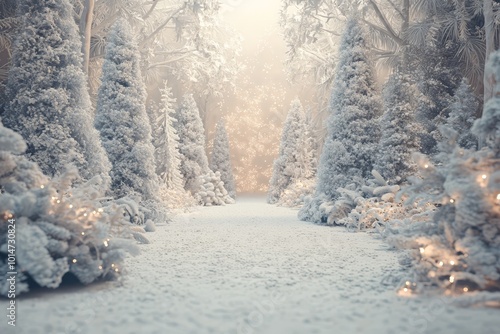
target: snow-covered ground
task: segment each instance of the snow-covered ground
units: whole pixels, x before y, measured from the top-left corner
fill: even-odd
[[[155,233],[147,234],[153,244],[141,246],[142,254],[128,260],[128,274],[122,283],[103,283],[84,288],[65,288],[51,292],[39,292],[19,298],[18,325],[15,332],[7,328],[5,316],[0,325],[0,333],[52,334],[89,333],[156,333],[163,334],[186,333],[231,333],[238,334],[261,333],[275,334],[286,333],[493,333],[500,327],[500,315],[497,309],[463,309],[450,305],[446,298],[405,298],[397,296],[395,291],[401,271],[397,262],[397,254],[371,235],[364,233],[352,234],[341,228],[331,228],[298,221],[295,210],[266,205],[263,198],[243,198],[235,206],[201,208],[192,213],[180,216],[172,223],[159,227]],[[1,308],[5,310],[6,302],[2,300]]]

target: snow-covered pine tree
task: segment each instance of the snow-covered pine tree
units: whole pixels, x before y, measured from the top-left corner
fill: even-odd
[[[220,120],[217,124],[213,144],[213,149],[210,164],[210,169],[214,172],[219,172],[221,180],[224,182],[224,186],[231,198],[236,199],[236,190],[232,167],[230,157],[230,151],[229,142],[224,121]]]
[[[158,178],[155,172],[154,147],[152,143],[151,127],[145,106],[146,96],[145,89],[140,70],[140,55],[131,29],[124,20],[119,20],[113,27],[109,34],[100,87],[98,93],[97,110],[95,120],[96,127],[99,131],[103,145],[107,152],[112,165],[111,177],[112,181],[112,193],[117,197],[140,195],[142,201],[156,201],[158,189]]]
[[[267,201],[271,204],[277,203],[286,189],[297,180],[301,178],[305,174],[311,174],[311,171],[305,171],[306,167],[311,167],[306,163],[305,150],[307,130],[305,115],[301,102],[296,98],[291,104],[290,109],[284,124],[278,156],[274,163],[273,172],[270,182],[268,197]]]
[[[418,124],[415,119],[412,97],[412,86],[409,76],[397,70],[389,79],[384,90],[384,113],[380,119],[381,137],[374,167],[389,183],[404,183],[407,177],[416,173],[416,166],[412,158],[412,152],[419,152],[419,139]]]
[[[471,87],[466,79],[464,79],[456,91],[451,103],[450,108],[449,115],[446,121],[447,125],[457,131],[459,135],[457,142],[461,147],[470,149],[477,148],[478,141],[476,136],[471,132],[479,107],[479,102]]]
[[[25,138],[28,146],[26,153],[32,161],[36,162],[45,174],[51,176],[60,174],[68,164],[76,165],[83,179],[88,180],[97,175],[101,176],[104,190],[109,184],[109,171],[111,166],[92,122],[90,98],[86,86],[86,79],[82,70],[81,40],[73,16],[73,9],[69,0],[20,0],[18,6],[18,10],[22,23],[14,45],[12,64],[9,74],[7,88],[8,102],[1,116],[5,126],[15,130]]]
[[[76,169],[67,170],[51,180],[42,173],[36,164],[21,156],[28,147],[20,135],[4,127],[0,122],[0,187],[2,191],[0,201],[0,295],[6,295],[9,288],[7,273],[17,271],[16,295],[28,291],[30,280],[43,287],[58,288],[67,272],[73,275],[84,285],[103,278],[115,278],[121,275],[123,268],[123,261],[127,252],[135,253],[137,250],[131,242],[119,238],[125,237],[128,231],[123,223],[122,211],[115,207],[103,208],[95,198],[100,196],[101,190],[90,183],[81,183],[76,187],[71,186],[73,182],[80,179]],[[16,249],[15,268],[10,267],[8,247],[8,229],[13,230],[8,219],[14,219],[16,239]]]
[[[315,222],[326,221],[326,217],[319,213],[319,207],[326,198],[333,201],[341,195],[336,189],[345,187],[354,182],[359,183],[356,179],[360,180],[370,177],[380,135],[376,119],[380,115],[381,104],[377,95],[371,60],[365,39],[363,30],[356,19],[350,19],[346,25],[339,50],[340,54],[336,70],[336,76],[333,84],[326,142],[322,152],[318,169],[318,181],[315,195],[304,206],[298,214],[301,219]]]
[[[161,181],[166,185],[168,189],[179,191],[184,191],[183,186],[183,179],[180,171],[181,159],[181,155],[179,151],[179,137],[174,127],[175,117],[175,106],[176,100],[173,96],[172,91],[167,82],[165,82],[165,86],[161,91],[162,95],[160,108],[154,120],[153,143],[155,147],[156,169]]]
[[[189,191],[194,195],[199,189],[199,177],[208,173],[209,169],[208,160],[205,149],[205,134],[203,125],[196,102],[191,94],[186,94],[183,98],[180,107],[177,109],[175,127],[180,138],[179,145],[179,150],[181,154],[181,171],[184,181],[184,188]]]

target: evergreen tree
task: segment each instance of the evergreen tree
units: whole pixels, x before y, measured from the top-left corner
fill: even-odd
[[[199,189],[199,177],[208,173],[209,171],[208,159],[205,150],[205,134],[203,125],[196,102],[191,94],[187,94],[183,98],[182,102],[176,113],[176,121],[175,126],[180,139],[179,144],[179,150],[181,154],[181,171],[184,181],[184,189],[191,192],[194,196]]]
[[[162,90],[161,106],[159,110],[154,116],[153,125],[154,123],[153,139],[153,143],[155,147],[156,171],[160,178],[160,181],[164,183],[168,189],[178,191],[184,191],[183,186],[184,182],[180,171],[181,159],[181,155],[179,151],[179,137],[174,127],[175,117],[174,119],[175,109],[174,105],[176,100],[173,96],[171,89],[165,81],[165,86]]]
[[[221,176],[220,177],[224,184],[225,189],[228,191],[229,196],[235,199],[236,197],[236,190],[230,156],[230,151],[229,142],[224,122],[222,120],[217,123],[215,135],[213,143],[213,150],[210,165],[210,169],[215,172],[219,172]]]
[[[112,163],[112,190],[115,196],[120,197],[132,195],[140,195],[143,201],[155,200],[158,189],[158,179],[155,172],[154,153],[154,148],[152,144],[151,128],[145,107],[146,93],[140,70],[140,56],[130,28],[125,21],[120,20],[113,27],[109,35],[102,75],[102,83],[98,92],[97,111],[95,121],[96,127],[99,131],[104,146]]]
[[[319,201],[313,200],[309,201],[302,209],[299,215],[300,219],[319,221],[314,219],[325,196],[331,200],[337,199],[341,194],[336,189],[347,186],[357,178],[365,178],[370,177],[380,134],[375,119],[379,116],[380,104],[377,96],[371,62],[363,31],[359,24],[356,20],[352,19],[347,23],[340,46],[340,54],[330,102],[330,116],[328,122],[328,130],[326,144],[322,153],[318,170],[318,180],[315,197]]]
[[[412,152],[419,151],[418,130],[418,125],[415,120],[411,94],[412,88],[408,75],[399,72],[395,72],[390,78],[385,88],[384,95],[384,104],[385,110],[383,115],[380,120],[381,136],[377,158],[374,168],[388,181],[392,183],[400,183],[405,182],[407,177],[413,174],[416,170],[416,166],[412,158]]]
[[[52,180],[45,176],[36,165],[22,156],[27,146],[20,135],[4,127],[0,122],[0,187],[2,191],[0,198],[0,294],[6,296],[9,289],[8,272],[18,271],[16,282],[16,295],[28,291],[30,282],[35,282],[41,287],[57,288],[67,273],[72,273],[82,284],[88,284],[98,279],[119,277],[122,272],[124,259],[127,251],[135,252],[135,246],[127,241],[113,237],[125,238],[122,211],[114,207],[104,208],[94,198],[99,197],[101,190],[90,183],[79,184],[76,188],[70,185],[80,178],[75,169],[68,170]],[[10,219],[15,219],[16,253],[15,261],[10,259],[8,231],[13,229]]]
[[[36,162],[45,174],[51,176],[60,174],[68,164],[76,165],[81,176],[87,181],[96,175],[101,175],[105,189],[109,183],[109,175],[110,164],[91,120],[91,104],[82,67],[81,42],[77,27],[73,18],[73,8],[68,0],[21,0],[18,5],[18,12],[23,21],[15,42],[7,89],[8,102],[2,115],[5,126],[15,130],[26,139],[28,147],[26,153],[32,161]]]
[[[295,99],[291,104],[290,110],[286,118],[282,134],[278,158],[274,162],[273,174],[270,183],[268,198],[268,203],[272,204],[277,203],[285,190],[297,180],[310,177],[313,172],[310,162],[310,152],[307,151],[308,141],[308,134],[305,115],[303,108],[299,100]]]
[[[450,108],[449,115],[447,119],[446,124],[458,133],[457,143],[464,148],[477,148],[478,141],[476,136],[471,132],[479,106],[479,102],[471,87],[466,79],[464,79],[456,91],[451,103]]]

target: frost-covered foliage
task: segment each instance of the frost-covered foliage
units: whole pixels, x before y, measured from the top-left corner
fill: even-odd
[[[406,190],[411,195],[408,201],[423,206],[434,203],[438,206],[436,212],[427,219],[419,222],[413,221],[402,225],[388,237],[388,241],[400,248],[413,249],[413,269],[414,277],[418,284],[415,289],[419,291],[431,287],[438,287],[460,293],[476,290],[500,289],[500,181],[498,160],[493,151],[486,149],[479,151],[469,150],[441,143],[442,151],[440,161],[448,161],[440,166],[433,166],[427,157],[419,155],[418,159],[423,179],[415,178],[411,187]],[[442,129],[443,135],[456,138],[458,134],[452,130]]]
[[[300,179],[296,181],[286,188],[281,195],[280,200],[276,203],[280,206],[291,207],[291,208],[300,207],[304,204],[306,197],[314,193],[316,185],[316,181],[313,177],[309,179]]]
[[[225,188],[234,200],[236,197],[236,189],[231,162],[229,142],[224,121],[219,121],[216,126],[216,130],[213,145],[212,155],[210,165],[210,169],[215,172],[219,172]]]
[[[315,195],[304,206],[299,213],[299,219],[317,222],[326,221],[327,217],[318,213],[325,198],[329,201],[333,201],[340,197],[339,188],[345,188],[353,183],[358,183],[371,174],[380,134],[375,119],[379,116],[380,104],[376,91],[372,67],[363,31],[356,20],[352,19],[347,24],[340,47],[340,55],[333,87],[330,108],[331,114],[328,123],[328,132],[318,168],[318,181]]]
[[[473,149],[477,148],[478,141],[476,136],[472,134],[471,130],[474,123],[479,106],[479,102],[471,87],[466,79],[463,79],[462,83],[456,91],[451,103],[450,108],[449,115],[446,121],[447,125],[459,133],[457,141],[459,145],[464,148]]]
[[[180,139],[179,144],[179,150],[181,154],[181,171],[184,181],[184,188],[189,191],[194,195],[199,189],[199,178],[209,172],[208,159],[205,150],[205,134],[203,124],[199,114],[199,110],[192,95],[188,94],[183,97],[182,102],[176,113],[176,121],[175,126]]]
[[[232,204],[236,203],[230,195],[224,186],[224,182],[221,180],[221,176],[220,172],[215,172],[209,171],[207,174],[200,176],[198,182],[200,184],[199,191],[194,195],[199,204],[205,206]]]
[[[19,14],[24,18],[15,42],[12,61],[7,87],[8,102],[4,112],[1,116],[6,127],[13,129],[22,135],[28,146],[26,153],[31,160],[37,163],[44,173],[50,176],[59,175],[69,163],[75,165],[83,179],[88,180],[95,175],[101,175],[104,190],[109,184],[109,175],[110,165],[100,141],[99,136],[92,123],[91,106],[86,84],[86,79],[82,70],[81,42],[77,27],[73,19],[71,3],[67,0],[21,0],[18,6]]]
[[[411,64],[417,68],[415,75],[419,92],[417,95],[417,106],[415,110],[416,119],[420,123],[424,130],[420,134],[421,153],[433,155],[437,154],[437,143],[442,140],[438,129],[440,125],[445,124],[449,111],[449,107],[452,102],[452,96],[459,85],[462,78],[459,72],[459,66],[454,58],[450,56],[446,46],[439,46],[435,43],[415,53],[417,59]]]
[[[386,179],[391,183],[401,183],[405,182],[407,177],[416,171],[416,166],[412,159],[412,153],[419,150],[419,127],[415,119],[412,98],[412,86],[408,75],[396,71],[390,78],[384,90],[384,113],[380,119],[381,135],[377,157],[374,167]]]
[[[98,91],[97,111],[95,121],[96,127],[99,131],[103,145],[107,152],[112,165],[111,177],[112,181],[112,193],[117,197],[139,195],[144,207],[154,211],[160,216],[162,209],[158,201],[158,178],[155,172],[154,147],[152,143],[151,128],[145,106],[146,94],[139,67],[140,57],[130,28],[125,21],[118,21],[113,28],[109,36],[105,60],[103,66],[102,84]]]
[[[267,202],[271,204],[277,203],[280,199],[284,191],[295,183],[304,180],[314,178],[314,170],[312,158],[313,157],[312,148],[310,144],[308,131],[305,114],[302,105],[297,98],[292,103],[283,128],[278,158],[274,162],[273,174],[271,178]]]
[[[99,279],[119,277],[123,270],[123,261],[127,252],[136,253],[136,249],[131,242],[119,237],[130,237],[129,229],[123,223],[122,211],[115,207],[103,208],[99,202],[100,190],[96,185],[103,181],[99,176],[76,187],[71,186],[79,177],[76,169],[70,169],[52,180],[43,175],[37,166],[22,156],[27,146],[20,135],[4,127],[0,124],[0,187],[2,191],[0,198],[0,240],[0,294],[4,295],[8,292],[7,272],[17,271],[16,295],[29,290],[29,279],[43,287],[56,288],[60,285],[66,274],[71,274],[84,284],[88,284]],[[15,222],[16,244],[16,261],[15,268],[8,267],[9,243],[7,234],[9,222]]]
[[[155,152],[156,172],[159,177],[159,190],[158,194],[162,201],[170,208],[180,208],[194,205],[194,199],[184,188],[184,181],[180,170],[181,166],[181,155],[179,151],[179,137],[174,127],[175,117],[174,119],[175,109],[174,104],[176,101],[172,94],[171,89],[165,81],[165,86],[162,90],[161,104],[159,108],[151,107],[150,110],[151,123],[153,124],[153,144],[155,148]]]

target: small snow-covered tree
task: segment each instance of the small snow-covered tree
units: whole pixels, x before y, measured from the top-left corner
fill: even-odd
[[[221,179],[221,173],[217,171],[217,172],[210,171],[204,175],[200,176],[198,181],[199,185],[199,189],[195,195],[195,199],[197,200],[200,205],[207,206],[219,205],[234,204],[234,199],[229,195],[228,191],[224,188],[224,183]]]
[[[270,183],[268,198],[268,203],[272,204],[277,203],[286,189],[291,185],[298,180],[311,178],[314,173],[311,163],[311,157],[309,135],[304,111],[302,105],[298,99],[291,102],[290,110],[284,124],[278,158],[274,162],[273,174]]]
[[[158,179],[155,172],[154,150],[151,134],[151,128],[145,106],[146,96],[139,65],[140,59],[137,47],[131,29],[125,21],[120,20],[114,26],[109,36],[105,60],[103,66],[102,84],[99,88],[95,123],[112,164],[112,191],[115,196],[121,197],[140,194],[142,201],[155,201],[158,188]]]
[[[224,182],[224,187],[228,192],[230,197],[234,199],[236,198],[236,188],[233,173],[231,162],[229,142],[224,122],[222,120],[217,123],[216,128],[210,165],[210,169],[215,172],[219,172],[221,180]]]
[[[7,273],[17,271],[16,294],[27,292],[31,281],[43,287],[57,288],[69,272],[85,285],[104,278],[116,278],[122,275],[123,262],[127,252],[136,253],[135,246],[127,240],[121,239],[130,233],[124,224],[122,211],[116,207],[104,208],[97,199],[100,195],[100,189],[95,185],[102,181],[98,175],[92,181],[73,187],[73,182],[80,179],[76,169],[70,169],[51,180],[43,174],[35,163],[29,161],[22,155],[27,147],[20,135],[4,127],[0,122],[0,187],[2,191],[0,198],[0,295],[7,295],[9,288]],[[8,238],[8,231],[16,231],[16,255],[14,260],[7,245],[12,245]]]
[[[336,189],[346,187],[358,178],[362,181],[362,178],[370,177],[380,135],[375,119],[379,116],[380,108],[380,102],[377,95],[372,66],[363,30],[355,19],[350,19],[346,26],[340,47],[340,54],[330,102],[330,110],[331,114],[328,121],[328,132],[325,146],[322,153],[318,170],[318,180],[315,197],[304,206],[299,214],[300,219],[317,221],[319,207],[325,197],[334,200],[341,194]]]
[[[174,127],[175,117],[174,119],[175,109],[174,105],[176,100],[173,96],[171,89],[165,81],[165,86],[162,90],[161,106],[154,120],[153,143],[155,147],[156,169],[161,181],[163,181],[169,189],[175,190],[179,190],[183,189],[183,179],[180,171],[181,157],[179,150],[179,137]]]
[[[377,157],[374,167],[385,179],[391,183],[401,183],[405,182],[407,177],[413,174],[416,170],[416,166],[412,158],[412,153],[419,150],[419,126],[415,119],[412,98],[412,88],[409,76],[398,71],[393,74],[386,85],[384,93],[384,104],[385,109],[384,113],[380,119],[381,135]]]
[[[76,165],[81,176],[87,180],[98,174],[102,177],[104,189],[109,183],[110,164],[91,119],[91,104],[82,67],[81,42],[73,16],[72,7],[69,0],[21,0],[18,5],[18,10],[22,23],[14,45],[12,64],[9,74],[7,89],[8,102],[2,115],[2,119],[6,127],[13,129],[24,137],[28,146],[26,153],[32,161],[36,162],[45,174],[51,176],[60,174],[68,164]]]
[[[184,181],[184,188],[189,191],[194,195],[199,189],[199,177],[206,174],[209,170],[208,159],[205,150],[205,134],[203,124],[199,114],[199,110],[192,95],[188,94],[183,97],[182,102],[176,113],[176,121],[175,126],[180,139],[179,144],[179,150],[181,154],[181,171]]]
[[[466,79],[464,79],[456,91],[451,103],[450,108],[449,115],[446,122],[447,125],[457,131],[459,135],[457,142],[462,148],[476,148],[478,143],[477,137],[471,132],[479,106],[479,102],[471,87]]]

